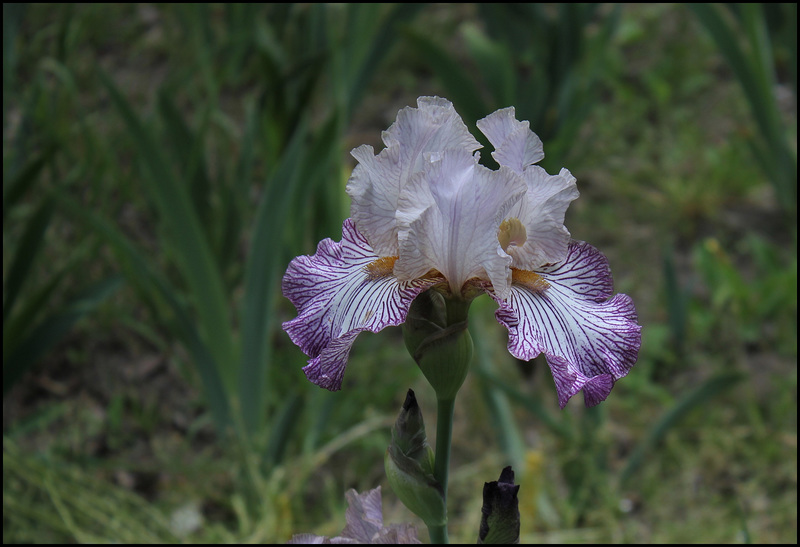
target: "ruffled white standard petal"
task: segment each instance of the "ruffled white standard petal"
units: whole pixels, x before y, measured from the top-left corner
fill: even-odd
[[[506,168],[494,172],[478,164],[478,158],[463,150],[449,150],[432,160],[424,170],[412,179],[400,198],[398,208],[400,254],[394,270],[399,279],[412,279],[422,276],[431,269],[437,269],[448,280],[451,292],[460,295],[466,280],[475,277],[490,280],[498,294],[505,294],[510,280],[510,257],[502,250],[497,237],[498,227],[509,209],[525,193],[525,185],[520,177]]]
[[[495,112],[477,122],[477,126],[487,137],[496,150],[491,154],[500,165],[510,168],[524,177],[529,188],[525,198],[512,208],[510,216],[519,220],[526,230],[527,239],[523,245],[510,247],[505,250],[514,259],[513,266],[521,269],[534,270],[547,264],[561,261],[565,257],[570,235],[564,224],[565,213],[571,201],[579,196],[574,178],[565,168],[557,175],[550,175],[541,167],[532,165],[544,158],[542,142],[530,129],[529,122],[515,120],[515,108],[509,107]]]
[[[523,171],[529,166],[540,161],[544,158],[543,145],[538,136],[531,131],[529,122],[516,120],[514,106],[498,110],[477,122],[477,126],[489,140],[495,150],[491,156],[500,164],[508,167],[519,173]]]
[[[339,244],[327,238],[320,242],[315,255],[297,257],[291,262],[283,279],[282,292],[298,309],[298,317],[283,324],[284,329],[296,345],[312,358],[303,370],[311,382],[331,390],[338,390],[341,386],[343,374],[351,347],[357,335],[366,330],[377,332],[388,326],[402,324],[405,320],[410,304],[418,294],[432,285],[437,280],[423,279],[401,282],[391,275],[391,261],[382,267],[374,268],[379,257],[356,229],[352,221],[348,218],[343,224],[343,238]]]
[[[397,227],[395,221],[398,198],[409,179],[423,168],[425,154],[441,152],[450,149],[462,149],[472,153],[481,146],[471,134],[448,100],[436,97],[419,97],[418,108],[407,107],[399,111],[396,121],[382,135],[386,148],[376,156],[372,147],[364,145],[353,150],[352,154],[359,163],[355,168],[347,184],[347,192],[351,198],[351,217],[358,229],[367,239],[377,254],[384,256],[396,256],[398,252]]]
[[[571,235],[564,225],[566,211],[572,201],[579,196],[575,177],[566,169],[562,169],[558,175],[550,175],[541,167],[532,164],[521,174],[527,185],[527,192],[523,199],[513,206],[508,214],[519,219],[526,229],[527,239],[523,245],[507,247],[506,252],[513,257],[513,267],[534,271],[546,265],[562,261],[566,255]]]
[[[379,155],[375,155],[372,146],[363,145],[352,150],[351,154],[358,162],[348,182],[346,189],[351,198],[351,218],[362,233],[367,234],[370,244],[377,254],[384,256],[398,256],[396,216],[398,196],[405,183],[403,176],[404,171],[400,156],[400,147],[386,148]]]
[[[636,362],[641,342],[641,335],[633,302],[627,295],[618,294],[610,298],[613,290],[611,274],[606,258],[595,248],[585,242],[571,241],[567,256],[563,262],[536,272],[549,287],[539,283],[529,283],[534,276],[522,276],[512,284],[508,300],[504,301],[492,295],[501,306],[496,313],[496,319],[510,330],[508,348],[511,354],[526,361],[544,352],[554,378],[560,404],[562,409],[571,397],[583,388],[586,406],[593,406],[606,398],[615,381],[625,376]]]

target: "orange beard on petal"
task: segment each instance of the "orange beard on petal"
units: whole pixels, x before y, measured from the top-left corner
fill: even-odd
[[[375,280],[387,277],[393,276],[393,269],[395,264],[399,257],[395,256],[381,257],[363,267],[367,274],[369,280]],[[422,276],[416,279],[423,280],[444,280],[443,276],[437,269],[431,269]]]
[[[540,294],[544,292],[550,285],[545,279],[535,272],[514,268],[512,266],[512,283],[515,284],[521,285],[536,293]]]
[[[396,256],[389,256],[377,259],[364,267],[370,280],[374,280],[393,275],[393,270],[395,262],[400,258]]]

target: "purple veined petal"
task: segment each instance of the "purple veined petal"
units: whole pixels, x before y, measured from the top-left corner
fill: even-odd
[[[499,164],[510,168],[519,173],[523,172],[527,167],[544,159],[543,144],[539,137],[531,131],[529,122],[515,120],[515,107],[508,107],[497,111],[480,120],[476,124],[478,128],[489,140],[495,150],[491,155]]]
[[[586,243],[572,240],[565,261],[534,273],[528,272],[514,276],[509,297],[506,302],[489,293],[500,305],[495,318],[509,330],[508,350],[518,359],[529,360],[544,352],[554,378],[560,406],[564,407],[570,398],[583,388],[586,406],[594,406],[606,398],[617,380],[627,375],[637,360],[641,342],[640,328],[632,299],[623,293],[612,296],[613,282],[607,260],[597,249]]]
[[[440,280],[423,278],[400,283],[392,274],[393,257],[382,258],[375,254],[364,237],[357,231],[352,221],[348,218],[343,225],[343,239],[338,244],[329,239],[321,241],[314,256],[299,256],[290,263],[282,283],[283,293],[298,309],[298,317],[284,323],[283,327],[293,342],[312,358],[303,370],[313,383],[333,391],[340,389],[344,372],[351,347],[357,335],[365,330],[377,332],[388,326],[399,325],[404,322],[410,305],[416,295]]]

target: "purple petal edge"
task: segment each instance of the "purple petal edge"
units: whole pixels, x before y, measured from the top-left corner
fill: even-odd
[[[318,385],[332,391],[340,390],[351,347],[359,333],[365,331],[378,332],[388,326],[399,325],[404,322],[411,303],[418,294],[433,284],[434,280],[420,280],[400,282],[390,274],[378,277],[370,276],[366,266],[379,259],[363,236],[359,233],[351,219],[346,219],[343,224],[343,238],[338,244],[327,238],[319,243],[316,254],[312,256],[301,256],[292,260],[282,281],[282,292],[298,309],[298,316],[282,325],[292,341],[311,358],[303,369],[308,379]]]
[[[606,399],[616,381],[628,374],[636,361],[641,344],[641,331],[632,299],[623,293],[610,297],[614,286],[607,260],[602,253],[587,243],[573,240],[569,245],[567,257],[563,261],[536,272],[551,286],[538,292],[517,284],[512,284],[512,293],[508,300],[502,301],[489,292],[500,306],[495,315],[498,321],[509,330],[508,352],[520,359],[529,360],[544,352],[554,378],[560,406],[564,407],[572,396],[583,389],[586,406],[593,406]]]

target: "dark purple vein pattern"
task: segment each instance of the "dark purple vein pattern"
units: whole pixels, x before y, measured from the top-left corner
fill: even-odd
[[[411,302],[418,294],[432,285],[436,280],[419,280],[400,282],[391,275],[376,278],[368,273],[365,267],[379,258],[362,235],[356,229],[352,221],[348,218],[343,225],[343,238],[339,244],[328,238],[320,242],[315,255],[297,257],[290,263],[282,283],[282,292],[298,309],[298,317],[283,324],[284,329],[296,345],[311,358],[303,370],[310,381],[332,391],[340,389],[350,349],[357,335],[366,330],[377,332],[388,326],[399,325],[404,322]]]
[[[593,406],[606,399],[616,380],[625,376],[636,362],[641,342],[641,335],[633,302],[628,295],[618,294],[612,297],[613,283],[608,262],[603,254],[587,243],[573,240],[569,244],[567,256],[564,261],[536,272],[550,284],[543,292],[537,292],[521,284],[512,284],[510,297],[504,302],[498,299],[490,292],[500,306],[495,315],[498,321],[509,330],[508,348],[511,354],[526,361],[544,352],[555,381],[560,407],[564,407],[569,399],[583,388],[586,406]]]

